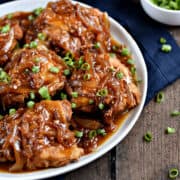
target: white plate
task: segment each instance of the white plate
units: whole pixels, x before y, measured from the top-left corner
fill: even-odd
[[[111,137],[93,153],[82,157],[79,161],[72,163],[62,167],[46,169],[28,173],[13,174],[6,172],[0,172],[0,179],[7,180],[23,180],[38,179],[45,178],[58,175],[63,174],[76,169],[85,165],[93,161],[101,156],[110,150],[120,142],[121,142],[123,138],[127,135],[134,125],[138,119],[143,108],[146,96],[147,90],[147,71],[145,63],[141,52],[136,43],[126,30],[119,24],[111,18],[109,18],[111,26],[111,33],[118,42],[126,44],[132,53],[134,59],[136,64],[138,76],[141,77],[142,81],[140,89],[141,89],[142,96],[140,105],[133,110],[116,133]],[[40,7],[44,7],[50,0],[20,0],[0,5],[0,17],[8,13],[19,11],[30,11],[36,8]],[[86,5],[80,3],[84,6],[88,6]]]

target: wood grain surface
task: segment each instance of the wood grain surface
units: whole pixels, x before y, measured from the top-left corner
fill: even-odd
[[[160,104],[155,103],[153,100],[145,107],[142,114],[138,121],[129,134],[120,144],[108,153],[99,159],[88,165],[84,167],[65,175],[65,180],[168,180],[168,170],[173,167],[180,168],[180,117],[171,117],[170,112],[176,109],[180,111],[180,80],[177,81],[162,91],[165,93],[165,101]],[[180,28],[171,28],[170,31],[175,38],[180,45]],[[151,131],[153,134],[153,141],[149,143],[143,141],[143,136],[147,131]],[[176,133],[171,135],[165,134],[165,130],[167,126],[176,128]]]

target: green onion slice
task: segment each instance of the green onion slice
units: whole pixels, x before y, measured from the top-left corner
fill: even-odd
[[[104,89],[99,90],[96,94],[98,96],[107,96],[108,94],[108,90],[106,88]]]
[[[75,133],[75,137],[79,138],[83,137],[83,132],[81,131],[76,130]]]
[[[92,130],[90,131],[89,131],[88,135],[91,140],[92,138],[97,136],[97,134],[96,130]]]
[[[75,109],[77,107],[76,103],[71,103],[72,110],[73,109]]]
[[[165,44],[166,43],[166,39],[162,37],[161,37],[159,41],[160,41],[161,44]]]
[[[179,173],[178,169],[176,168],[171,168],[169,171],[169,177],[170,179],[174,179],[178,177]]]
[[[174,116],[179,116],[180,115],[180,111],[174,110],[173,113],[172,111],[170,115],[176,117]]]
[[[38,90],[40,91],[38,91],[42,98],[45,99],[50,100],[51,98],[47,87],[45,86],[42,87]]]
[[[131,54],[130,53],[128,49],[127,48],[123,48],[121,51],[121,55],[123,56],[127,56]]]
[[[28,109],[29,108],[33,108],[35,104],[35,102],[33,101],[28,101],[27,104]]]
[[[174,134],[176,132],[175,128],[167,127],[166,129],[166,133],[169,134]]]
[[[1,33],[8,33],[10,30],[10,25],[8,24],[6,25],[1,28]]]
[[[59,73],[59,71],[60,71],[58,67],[53,66],[48,70],[52,73],[56,73],[55,74]]]
[[[98,106],[99,109],[102,110],[103,110],[105,106],[104,105],[103,103],[99,103]]]
[[[76,91],[72,92],[71,94],[73,98],[77,98],[78,96],[78,92],[74,92]]]
[[[15,108],[11,108],[10,110],[9,108],[9,115],[14,115],[16,113],[16,109]]]
[[[122,79],[124,75],[123,74],[122,72],[117,72],[116,74],[116,78],[120,80],[121,79]]]
[[[147,142],[151,142],[152,140],[152,134],[149,130],[144,136],[144,140]]]
[[[60,93],[60,97],[62,100],[67,99],[67,94],[66,94],[62,92]]]
[[[172,50],[172,46],[168,44],[163,44],[161,48],[162,51],[166,53],[168,53]]]
[[[106,134],[106,133],[105,129],[97,129],[97,134],[100,135],[105,136]]]
[[[159,92],[156,97],[156,102],[159,103],[163,102],[165,98],[164,93],[163,92]]]
[[[90,69],[90,65],[88,63],[84,63],[83,65],[82,63],[81,69],[85,71]]]
[[[40,67],[38,66],[33,66],[32,69],[33,74],[34,73],[38,73],[40,71]]]

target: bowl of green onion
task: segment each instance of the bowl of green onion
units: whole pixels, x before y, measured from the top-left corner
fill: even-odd
[[[176,26],[180,26],[180,0],[141,0],[141,3],[142,7],[146,13],[148,15],[153,19],[161,23],[168,25]]]

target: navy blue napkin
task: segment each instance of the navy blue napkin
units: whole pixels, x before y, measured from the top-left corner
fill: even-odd
[[[148,90],[146,102],[147,103],[154,97],[157,92],[164,88],[168,85],[172,83],[177,79],[180,78],[180,49],[171,35],[167,31],[164,26],[152,20],[146,16],[141,7],[139,3],[135,3],[130,0],[82,0],[80,1],[98,8],[103,11],[107,11],[110,16],[111,16],[124,26],[134,38],[138,44],[144,56],[148,71]],[[161,46],[159,42],[160,37],[166,38],[168,43],[172,45],[172,51],[169,53],[164,53],[160,51]],[[56,177],[51,179],[60,180],[64,178],[61,176]],[[6,0],[1,0],[0,3],[8,1]]]

